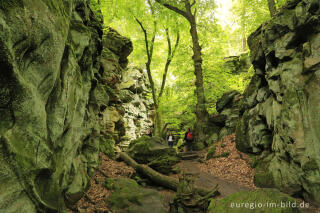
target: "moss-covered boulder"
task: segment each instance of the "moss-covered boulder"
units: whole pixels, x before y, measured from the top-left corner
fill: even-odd
[[[254,180],[254,182],[255,186],[263,188],[271,188],[275,185],[273,176],[271,171],[269,171],[269,164],[268,159],[260,159],[255,161]]]
[[[132,141],[127,150],[128,154],[139,163],[146,164],[152,168],[162,173],[167,174],[171,172],[172,166],[179,162],[179,158],[175,149],[174,148],[170,148],[162,143],[165,142],[161,138],[155,137],[142,136],[142,137]]]
[[[169,211],[163,206],[161,199],[160,193],[155,190],[143,188],[138,185],[137,182],[131,179],[123,178],[119,178],[117,179],[107,179],[106,183],[106,187],[110,190],[112,190],[112,194],[108,198],[106,201],[108,206],[110,206],[113,211],[119,213],[151,213],[149,212],[158,213],[165,213]]]
[[[259,213],[263,212],[272,213],[297,213],[301,212],[298,204],[295,199],[275,189],[259,189],[254,191],[244,192],[238,192],[221,199],[217,200],[213,199],[210,204],[207,213]]]

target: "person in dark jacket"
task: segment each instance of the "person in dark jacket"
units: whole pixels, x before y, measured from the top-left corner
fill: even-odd
[[[189,127],[188,130],[185,134],[184,141],[186,142],[187,150],[188,151],[192,151],[193,133],[192,135],[192,133]]]
[[[172,148],[173,146],[174,141],[174,137],[172,133],[171,131],[167,138],[168,144],[168,146]]]

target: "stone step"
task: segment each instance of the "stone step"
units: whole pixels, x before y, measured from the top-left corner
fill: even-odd
[[[197,153],[191,152],[186,152],[184,153],[179,153],[178,156],[183,160],[191,160],[198,159],[200,157]]]

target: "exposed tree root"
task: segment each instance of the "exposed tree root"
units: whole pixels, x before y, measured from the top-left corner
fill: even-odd
[[[130,166],[137,170],[136,171],[150,179],[153,182],[164,187],[172,190],[177,191],[179,181],[175,178],[170,177],[162,174],[154,170],[148,166],[143,164],[139,164],[126,153],[125,152],[121,152],[120,154],[120,158],[124,161]],[[195,192],[202,196],[205,196],[214,197],[220,194],[218,190],[218,185],[211,190],[206,189],[202,187],[194,186],[194,188]]]

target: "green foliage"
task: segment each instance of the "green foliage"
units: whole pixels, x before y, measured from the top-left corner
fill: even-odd
[[[174,43],[173,35],[178,31],[180,32],[180,43],[175,56],[170,66],[167,78],[166,88],[162,97],[159,101],[160,103],[158,111],[161,115],[162,125],[169,123],[169,129],[174,130],[183,135],[187,128],[194,126],[196,98],[194,91],[195,78],[192,57],[192,42],[189,30],[190,27],[188,23],[182,16],[171,11],[152,0],[100,0],[100,5],[104,18],[104,24],[114,28],[121,34],[130,38],[133,43],[134,49],[133,53],[129,56],[129,61],[138,67],[145,68],[145,64],[147,60],[145,41],[144,35],[136,19],[140,20],[148,33],[149,43],[154,32],[156,33],[156,37],[154,48],[153,60],[151,66],[152,74],[157,94],[159,91],[168,49],[165,33],[165,28],[168,28],[172,37],[172,43]],[[233,20],[234,26],[223,27],[217,23],[215,15],[216,11],[216,4],[214,0],[202,0],[197,2],[192,11],[197,10],[197,18],[199,39],[202,49],[205,95],[207,103],[206,107],[209,113],[216,113],[215,104],[218,99],[226,92],[232,90],[237,90],[242,93],[249,82],[254,71],[252,66],[247,73],[243,72],[235,75],[225,68],[225,58],[231,54],[242,52],[242,38],[246,37],[264,22],[270,19],[268,8],[267,1],[242,0],[237,0],[233,1],[232,11],[234,15]],[[175,1],[163,0],[177,7],[184,11],[184,6],[181,1]],[[278,8],[284,4],[285,0],[280,0],[276,3]],[[242,59],[240,56],[240,63]]]

